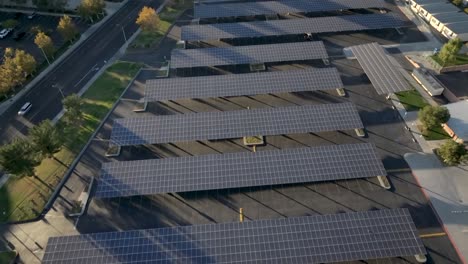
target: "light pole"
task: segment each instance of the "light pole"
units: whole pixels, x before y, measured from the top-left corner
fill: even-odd
[[[49,65],[51,64],[46,54],[43,49],[44,48],[40,48],[45,58]]]

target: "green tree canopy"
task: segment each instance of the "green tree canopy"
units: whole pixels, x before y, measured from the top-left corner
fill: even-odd
[[[30,129],[29,133],[29,137],[31,140],[32,145],[35,151],[42,157],[52,158],[54,154],[58,152],[63,147],[63,142],[60,131],[52,124],[50,120],[44,120],[39,124]]]
[[[438,54],[438,58],[442,61],[444,65],[442,66],[445,66],[445,64],[456,60],[456,56],[459,52],[463,44],[460,39],[456,38],[455,39],[451,39],[445,44],[443,46],[441,50]]]
[[[159,26],[160,20],[158,15],[154,9],[150,7],[144,6],[140,12],[136,22],[141,28],[143,31],[150,32],[157,32],[159,28]]]
[[[467,158],[467,151],[464,145],[456,142],[453,140],[449,139],[438,149],[438,153],[441,158],[449,165],[456,165]]]
[[[63,119],[66,123],[72,126],[80,126],[84,118],[83,109],[84,102],[83,99],[76,94],[73,94],[68,96],[62,101],[65,111],[65,115],[64,113]]]
[[[426,130],[432,128],[434,128],[441,125],[442,124],[447,122],[450,118],[450,114],[447,108],[439,106],[431,106],[429,105],[420,110],[418,114],[419,119]]]
[[[50,57],[52,57],[55,51],[54,45],[52,39],[47,35],[43,32],[38,32],[34,40],[34,43],[44,52],[45,56]]]
[[[15,139],[12,143],[4,145],[0,147],[0,167],[5,171],[10,174],[20,177],[29,176],[35,176],[35,172],[34,167],[39,164],[34,155],[34,151],[30,142],[28,139]]]
[[[65,41],[70,41],[74,39],[79,32],[76,26],[70,17],[66,15],[64,15],[60,20],[57,29]]]

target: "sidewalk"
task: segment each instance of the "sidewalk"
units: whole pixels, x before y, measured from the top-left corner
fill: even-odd
[[[467,263],[468,255],[468,166],[457,166],[447,167],[443,166],[432,150],[433,144],[425,140],[418,128],[417,112],[407,112],[396,96],[391,95],[392,102],[400,114],[415,139],[419,144],[424,152],[420,153],[406,153],[404,157],[411,169],[414,176],[426,197],[437,214],[440,222],[448,235],[463,263]]]
[[[107,15],[99,22],[90,27],[87,31],[82,34],[79,40],[75,43],[66,51],[50,65],[43,71],[38,75],[19,92],[7,101],[0,103],[0,116],[12,105],[18,100],[25,94],[27,93],[37,84],[49,73],[54,70],[57,66],[61,64],[66,57],[73,52],[85,41],[104,24],[123,6],[130,0],[125,0],[120,3],[114,3],[106,2],[106,11]]]

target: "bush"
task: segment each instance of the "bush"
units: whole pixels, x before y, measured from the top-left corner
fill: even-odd
[[[448,140],[437,150],[437,154],[443,159],[444,163],[448,164],[449,165],[456,165],[467,158],[467,151],[464,145],[456,142],[452,139]]]

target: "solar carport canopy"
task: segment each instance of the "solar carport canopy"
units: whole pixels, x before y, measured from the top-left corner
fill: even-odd
[[[393,13],[382,14],[350,15],[326,17],[261,21],[233,23],[227,23],[200,25],[193,25],[183,26],[181,30],[181,39],[186,41],[209,40],[256,37],[269,36],[295,35],[299,34],[310,33],[344,32],[391,28],[397,28],[407,26],[407,21],[400,16]]]
[[[315,12],[355,9],[378,8],[386,7],[384,1],[378,0],[333,0],[319,1],[297,0],[286,0],[284,1],[273,1],[253,2],[231,3],[216,5],[194,5],[194,17],[199,18],[233,17],[246,16],[280,14],[292,13]]]
[[[303,42],[295,43],[273,44],[245,46],[217,47],[213,48],[191,49],[176,49],[172,50],[170,68],[185,68],[211,66],[236,65],[243,64],[251,64],[273,62],[294,61],[303,60],[324,59],[328,57],[324,44],[320,40],[315,42]]]
[[[69,263],[216,263],[326,263],[413,256],[426,253],[425,249],[408,209],[387,209],[372,211],[346,213],[330,215],[318,215],[215,224],[182,226],[153,229],[87,234],[49,238],[43,259],[43,264]]]
[[[101,170],[101,175],[98,180],[98,185],[95,197],[102,198],[122,197],[155,194],[213,190],[259,186],[352,179],[387,175],[385,169],[372,144],[365,143],[363,144],[335,145],[310,148],[296,148],[281,150],[253,152],[247,152],[185,157],[104,163]]]
[[[223,112],[211,112],[169,115],[150,117],[115,119],[111,136],[111,144],[121,146],[183,142],[199,140],[210,140],[240,138],[246,136],[265,135],[275,135],[312,132],[320,132],[364,128],[359,115],[353,104],[348,103],[313,105],[288,107],[241,110]]]
[[[207,98],[231,96],[238,96],[262,94],[290,92],[325,90],[343,88],[343,84],[339,74],[336,68],[316,68],[305,70],[268,72],[243,74],[238,74],[211,76],[159,79],[147,80],[145,88],[145,99],[147,102],[158,101],[182,99],[187,98]]]
[[[384,49],[378,43],[372,43],[368,44],[360,45],[350,47],[351,50],[376,90],[378,94],[386,94],[413,89],[408,82],[403,76],[402,71],[404,71],[400,65],[392,58],[387,55]]]

